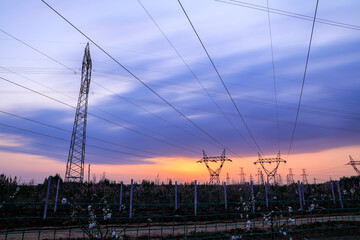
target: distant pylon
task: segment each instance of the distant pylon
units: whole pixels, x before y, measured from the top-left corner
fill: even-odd
[[[253,182],[253,177],[251,173],[249,176],[249,181],[252,182]]]
[[[87,43],[84,54],[82,65],[81,84],[79,96],[76,111],[72,134],[67,163],[66,167],[65,180],[67,182],[83,182],[84,174],[85,147],[86,143],[86,130],[87,118],[88,96],[91,78],[92,64],[89,47],[89,43]]]
[[[90,164],[88,164],[88,183],[90,183]]]
[[[357,167],[356,165],[360,165],[360,161],[356,161],[350,156],[352,155],[349,155],[350,161],[349,163],[345,164],[346,165],[351,165],[354,169],[356,173],[360,176],[360,171]]]
[[[230,184],[230,180],[229,173],[227,173],[226,176],[226,184],[229,185]]]
[[[204,150],[203,153],[203,158],[200,160],[196,162],[199,163],[205,163],[206,166],[210,175],[210,179],[209,184],[220,184],[220,180],[219,176],[225,161],[229,161],[232,162],[232,160],[225,157],[225,148],[221,156],[212,157],[208,157],[205,152]],[[219,167],[215,170],[213,170],[209,167],[208,162],[212,162],[216,163],[217,161],[221,161],[221,163]]]
[[[292,170],[292,168],[289,168],[289,174],[287,176],[287,184],[289,185],[294,183],[295,181],[294,180],[294,176]]]
[[[302,169],[302,174],[303,182],[304,184],[308,184],[307,176],[308,176],[306,173],[306,169]]]
[[[239,173],[240,177],[240,184],[244,184],[245,182],[245,176],[246,174],[244,172],[244,168],[242,167],[240,167],[240,175]]]
[[[282,179],[282,178],[281,174],[277,174],[275,180],[275,184],[280,185],[282,185],[283,184]]]
[[[258,168],[258,173],[256,174],[258,179],[258,185],[264,185],[264,178],[261,168]]]
[[[261,165],[267,176],[267,183],[270,183],[271,181],[275,181],[275,176],[278,168],[281,162],[287,163],[286,162],[286,161],[280,158],[280,150],[276,158],[263,158],[258,152],[258,159],[255,163],[254,161],[255,166],[258,162]],[[267,164],[271,165],[273,162],[275,165],[271,170],[267,170],[269,169],[265,167],[265,164]]]

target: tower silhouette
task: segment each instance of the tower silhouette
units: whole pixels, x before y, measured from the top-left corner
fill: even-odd
[[[220,180],[219,176],[221,172],[223,166],[226,160],[227,161],[233,162],[231,161],[233,160],[226,158],[225,153],[225,148],[221,156],[212,157],[208,157],[205,152],[204,150],[203,153],[203,158],[200,160],[196,162],[199,163],[204,163],[206,166],[210,175],[210,179],[209,184],[220,184]],[[211,169],[208,163],[211,162],[217,163],[217,161],[220,161],[221,163],[219,167],[215,170]]]
[[[84,164],[85,156],[86,136],[87,114],[88,100],[88,96],[91,78],[92,64],[91,58],[90,54],[89,43],[86,44],[82,65],[81,84],[75,116],[71,140],[68,157],[66,168],[65,179],[66,182],[83,182],[84,174]]]

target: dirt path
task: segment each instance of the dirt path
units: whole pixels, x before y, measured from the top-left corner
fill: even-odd
[[[234,229],[239,229],[246,230],[248,219],[238,222],[225,221],[219,222],[212,221],[206,222],[189,222],[185,225],[183,222],[179,223],[165,223],[161,225],[156,223],[142,224],[133,223],[127,226],[125,230],[121,235],[124,233],[131,238],[152,236],[156,238],[162,236],[166,238],[168,236],[187,235],[191,232],[219,232],[228,231]],[[38,239],[58,239],[63,238],[63,239],[88,237],[80,227],[74,227],[72,228],[57,229],[51,228],[42,228],[41,230],[35,229],[26,229],[24,232],[22,228],[16,231],[8,232],[9,234],[1,233],[0,240],[4,240],[6,239],[10,240],[27,239],[31,240]],[[288,222],[289,226],[296,226],[305,224],[309,224],[317,222],[329,222],[327,221],[336,222],[360,222],[360,215],[354,215],[352,216],[335,216],[313,217],[307,217],[295,219],[295,222]],[[250,227],[266,231],[270,231],[270,226],[261,219],[257,219],[257,221],[251,221]],[[115,226],[117,235],[125,226]],[[287,222],[285,218],[280,224]]]

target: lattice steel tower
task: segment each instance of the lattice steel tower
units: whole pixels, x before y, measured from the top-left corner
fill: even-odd
[[[352,155],[349,155],[350,161],[349,163],[345,164],[346,165],[351,165],[359,176],[360,176],[360,171],[357,167],[356,165],[360,165],[360,161],[356,161],[350,156]]]
[[[200,160],[196,162],[199,163],[205,163],[206,166],[210,175],[210,179],[209,184],[220,184],[220,180],[219,176],[225,161],[229,161],[232,162],[232,160],[225,157],[225,150],[224,150],[221,156],[212,157],[208,157],[205,152],[204,150],[203,153],[203,158]],[[215,162],[220,161],[221,161],[221,163],[219,167],[215,170],[213,170],[209,167],[208,163],[211,162],[217,163]]]
[[[287,176],[287,184],[290,185],[296,182],[294,180],[294,175],[292,171],[292,168],[289,168],[289,174]]]
[[[286,162],[286,161],[282,159],[281,160],[280,153],[281,152],[279,152],[276,158],[263,158],[258,152],[258,159],[254,164],[260,163],[261,166],[265,172],[267,176],[267,183],[270,183],[270,181],[274,181],[275,183],[275,178],[277,171],[278,168],[281,162],[287,163]],[[269,164],[268,166],[272,164],[272,162],[275,166],[271,169],[267,169],[265,164]]]
[[[302,174],[303,182],[304,184],[308,184],[307,176],[308,176],[306,173],[306,169],[302,169]]]
[[[76,111],[72,134],[67,163],[66,167],[65,180],[67,182],[83,182],[84,174],[84,164],[85,154],[86,134],[87,114],[88,100],[88,96],[91,78],[92,64],[91,58],[90,54],[89,43],[87,43],[84,54],[82,65],[81,84]]]
[[[240,177],[240,184],[245,184],[245,176],[246,174],[244,172],[244,168],[242,167],[240,167],[240,175],[239,173]]]

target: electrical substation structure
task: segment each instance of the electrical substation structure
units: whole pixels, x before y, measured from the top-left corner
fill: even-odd
[[[254,161],[255,166],[258,162],[259,163],[265,172],[267,176],[267,183],[275,182],[275,178],[277,171],[278,168],[281,162],[287,163],[286,162],[286,161],[280,157],[280,151],[277,156],[278,157],[272,158],[263,158],[258,152],[258,159],[255,163]],[[275,166],[271,169],[269,169],[265,166],[271,166],[271,164],[275,164]]]
[[[352,155],[349,155],[350,161],[349,163],[345,164],[346,165],[351,165],[354,169],[356,173],[360,176],[360,171],[357,167],[357,165],[360,165],[360,161],[356,161],[350,156]]]
[[[87,114],[88,100],[88,96],[91,78],[92,64],[91,58],[90,54],[89,43],[86,44],[82,65],[81,84],[76,111],[71,140],[66,168],[65,178],[65,182],[83,182],[84,174],[84,165],[85,156],[86,136]]]
[[[203,153],[203,158],[200,160],[196,162],[199,163],[203,163],[205,164],[210,175],[210,179],[209,184],[220,184],[220,180],[219,176],[221,172],[223,166],[226,160],[232,162],[232,160],[228,158],[226,158],[225,153],[225,148],[221,156],[212,157],[208,157],[205,152],[204,150]],[[219,161],[221,162],[219,167],[215,170],[211,169],[209,165],[209,162],[213,162],[216,163]]]

